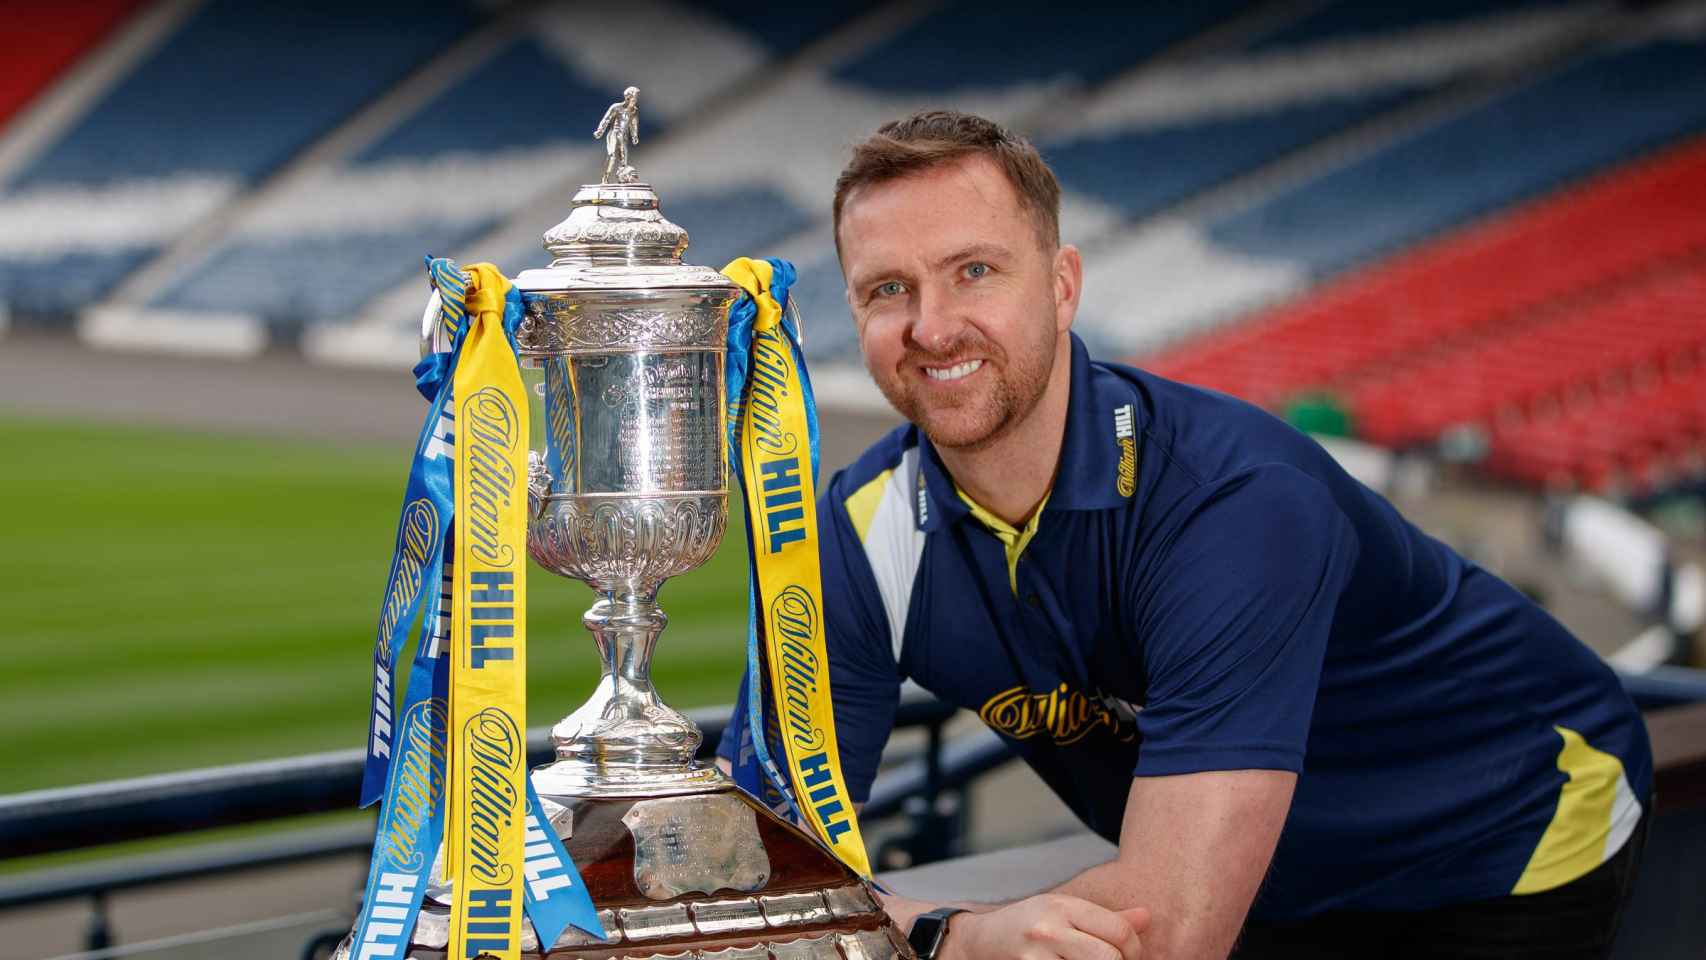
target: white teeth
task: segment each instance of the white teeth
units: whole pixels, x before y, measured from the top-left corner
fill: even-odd
[[[983,360],[971,360],[943,369],[928,367],[923,368],[928,376],[939,381],[950,381],[959,379],[979,369],[983,365]]]

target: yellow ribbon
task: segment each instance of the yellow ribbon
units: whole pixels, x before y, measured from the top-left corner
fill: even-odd
[[[763,260],[739,258],[722,271],[752,297],[756,307],[746,386],[738,410],[748,524],[757,578],[760,615],[774,711],[786,755],[786,768],[797,804],[813,830],[846,865],[864,877],[871,874],[866,851],[840,766],[825,642],[815,491],[803,375],[781,322],[782,308],[770,291],[774,268]]]
[[[523,908],[522,869],[526,813],[526,489],[528,407],[517,363],[502,326],[508,281],[491,263],[465,266],[469,281],[464,296],[469,326],[454,373],[455,433],[455,548],[451,635],[448,782],[444,872],[456,884],[447,956],[489,956],[504,960],[519,960]]]

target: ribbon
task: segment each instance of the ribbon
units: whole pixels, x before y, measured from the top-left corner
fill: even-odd
[[[359,804],[364,807],[380,799],[386,788],[391,762],[393,726],[392,697],[396,665],[427,590],[435,586],[453,507],[451,465],[454,417],[450,409],[445,371],[451,360],[448,355],[436,354],[416,365],[417,387],[431,402],[418,439],[404,495],[394,552],[381,605],[375,644],[369,732]]]
[[[824,630],[815,487],[818,464],[818,432],[815,405],[800,346],[800,331],[783,310],[795,273],[787,261],[739,258],[722,270],[747,293],[731,307],[726,372],[729,399],[729,464],[743,495],[750,556],[748,666],[745,682],[747,713],[737,783],[805,823],[843,863],[865,878],[871,875],[865,848],[839,762]],[[779,742],[786,761],[786,775],[778,768],[771,745]]]
[[[416,365],[417,388],[430,402],[412,460],[394,552],[381,605],[374,657],[374,685],[360,803],[363,807],[383,798],[365,894],[352,939],[354,957],[362,960],[403,956],[429,881],[431,862],[443,830],[448,669],[442,658],[450,617],[447,568],[452,560],[447,533],[453,512],[452,481],[454,426],[448,371],[454,366],[454,353],[433,354]],[[395,665],[430,588],[438,590],[434,616],[423,616],[403,704],[393,724],[392,700]],[[441,320],[452,330],[460,328],[461,302],[441,303]]]
[[[363,903],[352,937],[353,960],[403,957],[427,888],[434,851],[442,835],[448,675],[441,652],[449,618],[448,593],[442,593],[435,629],[424,626],[396,729],[396,762],[390,765]],[[443,550],[431,570],[431,582],[443,582]]]
[[[451,350],[430,355],[416,367],[417,388],[432,401],[414,457],[376,641],[374,703],[362,800],[384,799],[364,903],[353,940],[356,958],[401,957],[431,875],[432,851],[443,840],[447,875],[457,882],[452,912],[452,950],[467,956],[517,957],[523,910],[548,948],[570,924],[604,940],[605,932],[571,858],[544,814],[525,771],[525,441],[528,409],[510,339],[522,313],[520,295],[493,267],[481,263],[465,272],[447,259],[428,259],[428,271],[438,292],[438,325],[451,334]],[[388,704],[393,666],[429,584],[439,584],[438,616],[424,619],[402,708],[393,726]],[[459,414],[467,432],[454,429]]]
[[[523,861],[527,775],[525,760],[526,430],[527,403],[515,357],[502,325],[510,283],[489,263],[467,267],[466,328],[452,378],[456,405],[455,506],[455,559],[450,650],[449,743],[445,870],[455,884],[448,954],[459,958],[489,954],[499,960],[519,960],[523,905]]]

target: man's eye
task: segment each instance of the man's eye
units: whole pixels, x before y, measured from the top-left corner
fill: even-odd
[[[989,272],[990,268],[986,263],[979,262],[975,262],[967,265],[964,270],[965,275],[969,278],[975,279],[983,277]]]
[[[878,285],[875,289],[875,294],[880,297],[889,297],[896,296],[904,292],[905,288],[903,284],[897,281],[891,281]]]

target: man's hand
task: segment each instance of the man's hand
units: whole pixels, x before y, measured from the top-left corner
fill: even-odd
[[[1139,960],[1143,953],[1140,935],[1149,927],[1148,909],[1110,910],[1083,899],[1057,894],[1042,894],[984,913],[967,913],[953,916],[940,956],[944,960],[1116,960]]]

